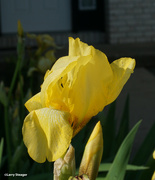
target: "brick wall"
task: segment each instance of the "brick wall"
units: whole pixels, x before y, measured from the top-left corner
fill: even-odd
[[[155,42],[155,0],[109,0],[109,41],[111,44],[120,43],[129,43],[138,42],[136,43],[143,42]]]
[[[59,32],[47,33],[53,37],[57,45],[61,45],[60,46],[68,44],[68,37],[70,36],[74,38],[80,37],[78,38],[82,39],[80,40],[89,44],[100,44],[104,42],[105,36],[104,32],[95,31],[97,32],[95,32],[91,31],[87,32],[88,31],[84,32],[75,33],[69,32]],[[11,35],[6,35],[0,36],[0,49],[11,48],[15,48],[17,44],[17,38],[16,34],[9,34]],[[26,43],[31,46],[36,46],[36,45],[35,41],[31,40],[27,40]]]

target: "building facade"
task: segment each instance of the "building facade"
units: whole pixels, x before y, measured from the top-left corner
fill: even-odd
[[[51,34],[55,39],[58,44],[66,44],[68,40],[67,36],[80,37],[84,41],[88,43],[94,43],[98,44],[107,43],[111,44],[130,43],[134,43],[155,42],[155,0],[86,0],[32,0],[34,1],[28,0],[1,0],[0,3],[1,15],[0,20],[1,24],[0,29],[0,47],[7,46],[12,46],[12,44],[16,44],[15,40],[16,36],[12,35],[16,33],[17,24],[17,20],[20,19],[23,26],[26,32],[47,33]]]
[[[136,43],[147,42],[155,42],[155,1],[153,0],[109,0],[109,43],[133,43],[138,42]]]

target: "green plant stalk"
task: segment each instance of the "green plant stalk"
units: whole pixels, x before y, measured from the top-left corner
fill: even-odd
[[[2,161],[2,157],[4,145],[4,138],[1,138],[0,147],[0,169],[1,167]]]
[[[24,118],[24,108],[23,104],[24,104],[23,98],[24,100],[23,89],[22,78],[21,67],[19,69],[19,75],[20,95],[21,97],[20,98],[21,102],[20,100],[21,105],[20,108],[21,106],[20,111],[20,117],[21,121],[20,122],[20,126],[22,125],[23,121],[22,121]],[[20,62],[20,66],[22,66],[22,64],[24,60],[25,51],[25,47],[24,38],[19,37],[19,43],[17,47],[18,58]]]
[[[15,70],[13,76],[10,87],[9,92],[8,98],[10,102],[11,98],[11,97],[15,84],[19,71],[21,64],[21,58],[19,55],[18,58]],[[22,48],[22,43],[19,43],[18,41],[17,49],[20,49],[18,50],[17,50],[19,53],[21,48],[22,50],[21,46]]]
[[[11,162],[11,144],[10,137],[10,133],[9,128],[10,130],[9,125],[8,110],[8,105],[4,107],[4,111],[5,125],[5,129],[6,143],[7,147],[8,161],[9,166]]]
[[[13,172],[15,168],[17,165],[17,164],[23,153],[24,147],[23,141],[21,141],[20,145],[18,145],[12,157],[12,161],[10,167],[10,172]]]
[[[18,41],[17,48],[18,58],[16,66],[13,77],[11,83],[8,96],[8,102],[6,106],[4,107],[5,115],[5,131],[6,141],[7,147],[8,161],[9,167],[11,164],[11,148],[10,133],[10,129],[9,120],[8,113],[10,112],[8,112],[10,101],[11,103],[11,98],[12,94],[15,84],[17,78],[20,73],[22,59],[23,59],[24,46],[23,39],[20,37],[18,37]],[[9,168],[10,170],[10,167]]]
[[[20,83],[19,81],[20,85],[20,97],[21,95],[20,100],[20,108],[19,106],[20,114],[20,125],[19,123],[20,127],[22,127],[24,116],[24,101],[23,88],[22,82],[21,71],[19,73]]]

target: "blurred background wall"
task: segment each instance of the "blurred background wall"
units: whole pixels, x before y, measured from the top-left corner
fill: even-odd
[[[109,0],[109,42],[112,43],[132,43],[139,42],[137,43],[146,42],[155,42],[155,1],[153,0],[144,0],[146,1],[140,0],[124,0],[126,1],[120,0]]]
[[[14,34],[17,30],[17,20],[21,20],[21,22],[26,32],[45,33],[52,34],[58,44],[65,44],[68,42],[67,38],[68,36],[79,37],[84,41],[88,43],[106,43],[110,44],[123,43],[132,43],[151,42],[155,42],[155,0],[125,0],[127,1],[119,0],[32,0],[6,0],[0,0],[0,30],[1,34],[0,39],[0,47],[7,47],[14,46],[16,37],[15,38]]]
[[[24,1],[16,0],[10,0],[6,1],[4,0],[0,0],[1,6],[1,16],[0,20],[1,24],[1,28],[0,47],[7,47],[14,46],[16,37],[14,35],[17,30],[17,21],[20,20],[22,24],[25,31],[26,32],[42,33],[46,33],[50,34],[54,37],[57,44],[66,44],[68,41],[68,36],[79,37],[84,41],[91,43],[103,43],[105,40],[104,35],[105,37],[105,9],[106,5],[103,0],[86,0],[88,1],[80,0],[32,0],[34,1],[28,0],[22,0]]]

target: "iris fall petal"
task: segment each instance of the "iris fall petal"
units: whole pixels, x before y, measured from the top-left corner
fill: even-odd
[[[54,161],[62,156],[66,151],[71,141],[73,131],[70,125],[68,120],[70,117],[69,113],[57,110],[55,110],[48,108],[44,108],[30,112],[28,116],[25,119],[22,131],[23,135],[23,139],[26,146],[27,146],[29,155],[33,159],[37,162],[41,163],[45,162],[46,158],[47,158],[49,162]]]

